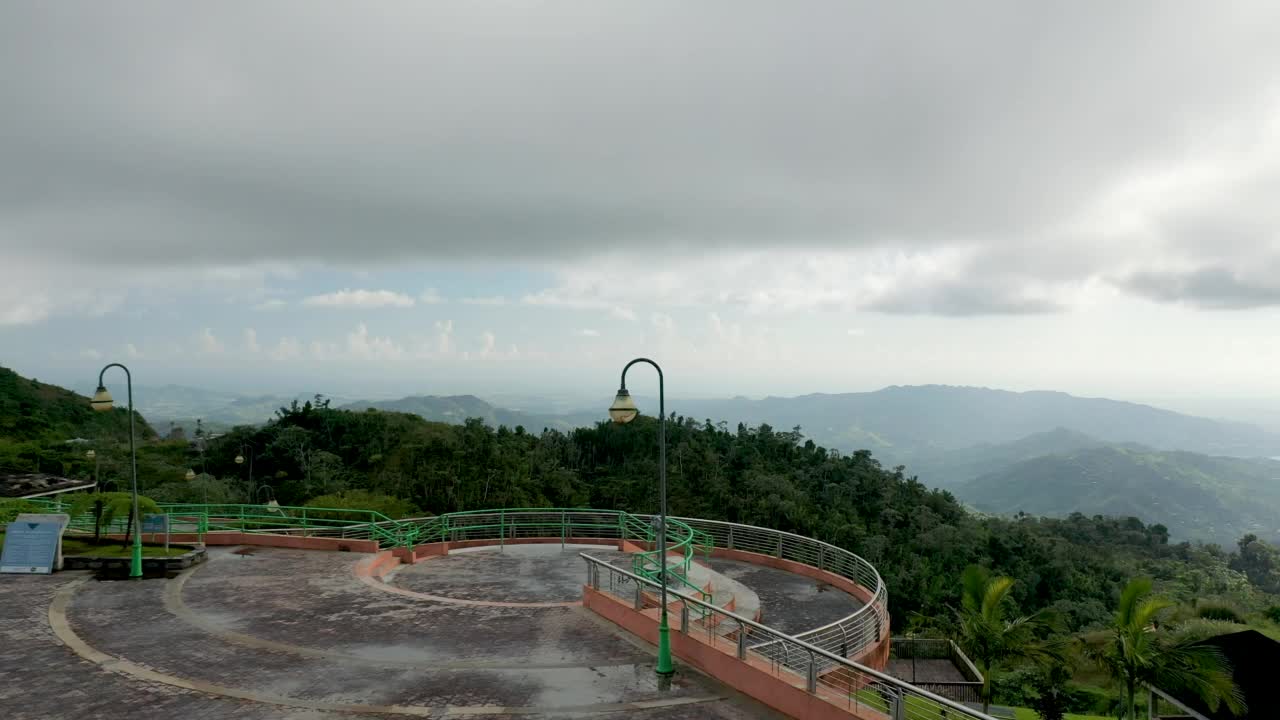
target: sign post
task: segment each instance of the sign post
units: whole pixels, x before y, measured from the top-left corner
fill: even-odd
[[[48,574],[62,567],[61,539],[63,530],[69,522],[69,516],[65,514],[19,514],[13,523],[8,524],[2,553],[0,557],[0,573]]]
[[[166,556],[169,550],[170,532],[169,516],[166,514],[145,514],[142,520],[143,532],[152,534],[154,543],[155,535],[161,532],[165,533],[165,542],[164,547]]]

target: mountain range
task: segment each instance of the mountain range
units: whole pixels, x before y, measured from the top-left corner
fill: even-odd
[[[964,502],[981,511],[1002,514],[1024,512],[1034,515],[1064,516],[1077,512],[1087,515],[1130,516],[1165,525],[1174,540],[1195,539],[1230,546],[1250,532],[1270,541],[1280,540],[1280,462],[1266,458],[1231,458],[1180,451],[1159,451],[1133,444],[1120,445],[1091,442],[1076,434],[1060,432],[1031,437],[1009,445],[985,448],[983,453],[970,453],[964,473],[986,469],[979,475],[944,486]],[[1019,460],[1022,449],[1037,446],[1046,447],[1055,440],[1065,441],[1060,450]]]
[[[784,397],[711,399],[667,399],[670,412],[695,420],[800,429],[818,444],[845,452],[868,449],[886,466],[900,466],[926,484],[947,489],[978,511],[1063,516],[1073,513],[1133,516],[1167,525],[1174,540],[1195,539],[1230,544],[1247,532],[1274,538],[1280,526],[1280,463],[1266,458],[1280,455],[1280,436],[1248,424],[1191,416],[1140,404],[1050,392],[1014,392],[984,388],[931,385],[889,387],[873,392]],[[604,420],[607,397],[593,408],[574,411],[522,397],[523,409],[506,409],[475,395],[414,395],[396,399],[359,400],[330,397],[335,407],[354,410],[374,409],[415,414],[430,420],[458,424],[475,417],[491,425],[522,426],[533,433],[548,428],[565,431]],[[280,406],[312,398],[312,394],[246,396],[175,386],[137,389],[140,411],[154,422],[202,417],[210,430],[225,425],[266,422]],[[657,399],[636,396],[642,410],[654,411]]]

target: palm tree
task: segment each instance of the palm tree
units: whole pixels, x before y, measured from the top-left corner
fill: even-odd
[[[96,545],[100,538],[100,529],[104,526],[110,526],[117,517],[128,517],[124,541],[126,547],[134,529],[132,525],[132,494],[123,492],[112,492],[104,493],[81,493],[69,496],[67,500],[70,504],[68,512],[73,519],[87,512],[92,512],[94,516],[94,540]],[[139,513],[160,512],[157,504],[149,497],[139,496]]]
[[[1123,691],[1121,720],[1137,720],[1136,699],[1138,688],[1143,684],[1174,691],[1189,691],[1201,698],[1215,711],[1224,702],[1235,715],[1244,711],[1243,696],[1233,682],[1229,665],[1216,647],[1204,644],[1201,638],[1189,633],[1158,630],[1158,623],[1163,612],[1174,605],[1172,601],[1152,594],[1152,580],[1138,577],[1129,582],[1122,594],[1119,607],[1111,626],[1084,639],[1084,654],[1121,685]]]
[[[957,623],[957,643],[975,663],[984,677],[981,693],[984,714],[989,710],[992,684],[992,675],[996,667],[1013,660],[1026,659],[1038,661],[1061,660],[1060,646],[1056,643],[1040,641],[1039,636],[1051,626],[1045,615],[1041,613],[1008,619],[1005,613],[1013,603],[1009,594],[1015,582],[1011,577],[991,577],[987,569],[971,565],[963,572],[961,606],[955,611]]]

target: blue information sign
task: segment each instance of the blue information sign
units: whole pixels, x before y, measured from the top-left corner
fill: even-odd
[[[163,533],[168,531],[168,515],[162,514],[144,514],[142,520],[142,532],[145,534]]]
[[[0,573],[21,573],[48,574],[52,572],[57,558],[63,524],[55,522],[18,521],[8,524],[6,531],[2,554],[0,554]]]

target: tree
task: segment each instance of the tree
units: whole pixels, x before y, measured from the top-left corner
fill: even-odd
[[[1041,720],[1063,720],[1069,708],[1069,695],[1067,685],[1071,677],[1070,669],[1063,663],[1054,663],[1044,668],[1031,679],[1031,688],[1034,694],[1028,701],[1028,705],[1039,715]]]
[[[1056,644],[1040,641],[1039,636],[1050,628],[1047,617],[1042,613],[1007,619],[1006,612],[1013,602],[1009,594],[1015,582],[1011,577],[992,577],[987,569],[970,565],[962,574],[961,606],[955,610],[957,627],[956,641],[975,663],[983,676],[983,686],[981,692],[984,713],[989,711],[993,674],[996,668],[1011,661],[1023,659],[1042,661],[1060,659],[1060,651]]]
[[[73,519],[88,512],[93,512],[95,523],[94,538],[96,543],[100,537],[100,531],[103,526],[110,526],[117,517],[128,517],[124,541],[127,545],[133,530],[132,515],[132,494],[123,492],[109,492],[107,493],[79,493],[67,496],[63,501],[71,503],[68,513]],[[138,496],[139,514],[160,512],[158,505],[150,497]]]
[[[1129,582],[1122,594],[1119,606],[1110,627],[1085,639],[1084,654],[1121,686],[1123,694],[1121,720],[1138,720],[1136,704],[1137,691],[1141,685],[1150,685],[1168,691],[1194,693],[1215,710],[1223,703],[1238,715],[1244,708],[1243,698],[1232,679],[1230,668],[1219,650],[1192,634],[1172,632],[1158,628],[1163,612],[1175,605],[1172,601],[1152,594],[1152,580],[1138,577]]]

